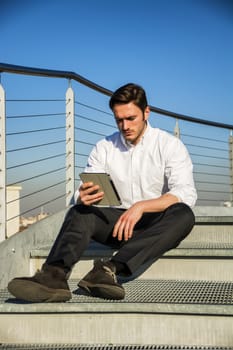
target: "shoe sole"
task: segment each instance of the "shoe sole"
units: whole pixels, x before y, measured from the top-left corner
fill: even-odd
[[[79,287],[84,290],[89,294],[95,297],[99,297],[105,299],[114,299],[119,300],[124,299],[125,295],[125,292],[123,288],[115,285],[103,284],[93,284],[84,280],[80,280],[78,284]]]
[[[40,303],[41,302],[64,302],[70,300],[72,296],[70,290],[61,289],[57,289],[49,288],[36,282],[23,280],[16,280],[9,281],[8,287],[8,291],[14,296],[18,299],[27,301]]]

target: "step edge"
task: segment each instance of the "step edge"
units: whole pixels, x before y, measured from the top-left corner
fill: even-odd
[[[192,304],[188,303],[184,304],[176,303],[130,303],[126,302],[122,303],[106,303],[102,302],[94,303],[72,303],[54,303],[28,304],[0,305],[0,316],[6,314],[10,315],[19,314],[62,314],[101,313],[101,314],[105,313],[126,314],[124,313],[137,314],[145,313],[152,314],[171,314],[200,315],[233,317],[233,305],[224,305]]]

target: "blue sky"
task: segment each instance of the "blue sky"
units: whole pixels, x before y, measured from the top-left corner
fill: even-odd
[[[103,0],[0,0],[0,31],[1,37],[0,62],[50,69],[57,69],[73,71],[109,89],[114,90],[124,83],[131,82],[139,83],[146,89],[150,104],[161,108],[196,117],[233,124],[233,1],[229,0],[121,0],[115,1]]]
[[[72,71],[112,91],[125,83],[134,82],[145,87],[150,105],[198,118],[233,124],[233,0],[89,0],[0,0],[0,62],[39,68]],[[51,178],[39,177],[37,186],[33,181],[23,182],[22,180],[38,173],[63,166],[64,158],[55,158],[54,161],[39,162],[30,166],[13,167],[16,165],[40,158],[40,154],[52,155],[65,152],[64,144],[47,148],[34,148],[24,152],[8,152],[12,149],[44,142],[44,138],[50,141],[64,138],[58,130],[43,134],[39,132],[7,137],[7,165],[14,168],[7,172],[8,182],[22,182],[23,193],[33,192],[35,188],[42,188],[64,179],[64,173],[55,173]],[[193,158],[197,180],[201,175],[205,182],[197,185],[206,191],[210,180],[210,174],[222,171],[228,177],[228,131],[196,125],[182,123],[183,140],[188,144]],[[64,98],[67,87],[67,80],[36,78],[2,74],[1,80],[7,94],[7,99],[30,98]],[[64,125],[65,113],[62,119],[56,117],[56,122],[40,118],[24,119],[7,119],[7,133],[50,127],[50,122],[54,126]],[[8,103],[7,108],[8,117],[25,113],[65,112],[63,101],[62,105],[22,104]],[[95,94],[86,89],[79,89],[78,84],[74,84],[76,91],[76,100],[98,107],[98,100]],[[214,156],[219,158],[208,160],[213,169],[204,169],[208,175],[203,175],[204,146],[209,146],[209,137],[224,140],[211,142],[211,146],[216,148]],[[151,120],[155,126],[172,129],[175,121],[157,116]],[[85,110],[85,115],[99,120],[105,118],[109,124],[109,117],[92,110]],[[36,206],[43,200],[31,197],[20,204],[24,208]],[[102,138],[99,134],[80,133],[79,137],[87,139]],[[49,191],[48,198],[62,192],[55,187]],[[183,135],[192,133],[208,139],[193,138]],[[80,119],[76,122],[79,127],[88,122]],[[76,161],[85,163],[86,159],[79,155]],[[215,166],[220,163],[225,166],[225,171]],[[78,143],[77,151],[82,154],[82,145]],[[83,114],[82,107],[77,106],[77,113]],[[107,100],[104,96],[104,108],[108,109]],[[225,150],[217,151],[220,146]],[[93,129],[98,131],[95,123]],[[201,196],[205,198],[206,192]]]

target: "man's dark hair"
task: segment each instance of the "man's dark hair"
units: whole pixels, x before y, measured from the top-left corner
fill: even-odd
[[[148,104],[146,94],[144,90],[141,86],[131,83],[130,83],[121,87],[114,92],[110,99],[109,104],[110,108],[113,110],[114,105],[119,104],[126,104],[132,102],[144,112]]]

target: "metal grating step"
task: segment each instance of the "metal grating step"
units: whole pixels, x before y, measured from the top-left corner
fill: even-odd
[[[233,253],[233,242],[215,242],[211,241],[195,242],[186,241],[184,240],[178,247],[169,251],[164,254],[163,258],[182,255],[183,256],[217,256],[221,256],[232,257]],[[99,244],[92,243],[88,249],[83,253],[83,258],[109,257],[114,253],[114,250]],[[31,250],[30,254],[31,258],[39,258],[37,257],[46,258],[48,255],[51,247],[51,246],[36,247]]]
[[[78,281],[74,280],[70,280],[69,283],[71,291],[73,292],[72,299],[65,304],[78,303],[115,303],[119,304],[130,303],[147,303],[192,304],[228,305],[233,305],[233,282],[196,281],[184,280],[135,280],[124,283],[124,280],[122,281],[126,292],[126,296],[124,300],[104,300],[100,298],[88,296],[80,289],[77,286]],[[15,303],[18,301],[13,298],[8,291],[5,289],[0,291],[0,304],[9,303]]]
[[[188,281],[166,280],[135,280],[123,284],[126,291],[126,295],[125,299],[121,301],[113,300],[104,300],[107,303],[142,303],[140,302],[149,303],[171,303],[214,304],[233,305],[233,283],[229,282],[198,281]],[[77,281],[72,280],[69,282],[71,290],[73,290],[73,299],[67,303],[75,303],[77,302],[82,303],[91,302],[95,303],[99,301],[104,302],[103,299],[86,296],[80,289],[77,289]],[[6,290],[2,290],[0,302],[5,302],[7,298],[10,298],[10,294]]]
[[[198,281],[193,281],[185,280],[187,281],[173,280],[134,280],[123,284],[126,291],[126,298],[122,301],[105,300],[106,303],[155,303],[196,304],[227,305],[233,305],[233,283],[229,282]],[[74,290],[74,296],[69,303],[76,302],[97,302],[103,299],[89,297],[83,294],[83,293],[80,289],[73,290],[77,287],[75,281],[70,281],[70,286],[73,291]]]
[[[233,242],[209,242],[211,241],[193,242],[183,240],[180,244],[176,249],[188,249],[186,248],[195,249],[233,249]]]
[[[9,294],[7,290],[1,290],[0,297],[0,313],[6,313],[10,314],[15,313],[63,313],[70,312],[74,313],[101,312],[111,312],[118,314],[123,312],[132,313],[155,313],[184,314],[200,314],[225,315],[233,316],[233,283],[227,282],[164,280],[135,280],[125,283],[126,296],[124,300],[105,300],[88,296],[81,290],[77,286],[77,280],[71,280],[69,283],[73,294],[71,300],[65,303],[30,303],[15,299]]]
[[[232,350],[232,347],[210,346],[183,346],[177,345],[179,346],[171,345],[112,345],[114,344],[108,345],[86,345],[80,344],[82,345],[76,344],[24,344],[20,345],[16,344],[0,344],[0,350],[8,350],[12,349],[21,350],[27,350],[31,349],[32,350],[36,349],[47,350]]]

